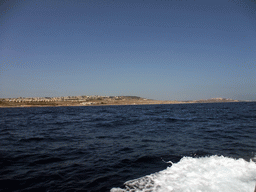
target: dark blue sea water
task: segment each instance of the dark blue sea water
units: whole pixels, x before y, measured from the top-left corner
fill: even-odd
[[[123,188],[126,181],[132,180],[164,170],[171,166],[167,161],[172,161],[173,164],[178,163],[185,156],[194,158],[221,156],[227,159],[237,159],[242,158],[248,162],[256,156],[256,102],[238,103],[188,104],[166,105],[101,106],[65,107],[19,108],[0,108],[0,191],[109,191],[113,188]]]

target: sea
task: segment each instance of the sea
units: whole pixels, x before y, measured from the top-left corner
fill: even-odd
[[[237,103],[215,103],[148,105],[102,106],[52,107],[12,108],[0,108],[0,191],[50,191],[127,192],[188,192],[192,191],[209,192],[254,192],[256,180],[256,102],[241,102]]]

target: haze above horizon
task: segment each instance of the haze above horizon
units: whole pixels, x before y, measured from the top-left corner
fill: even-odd
[[[242,100],[256,100],[256,2],[251,0],[218,0],[214,1],[192,0],[183,1],[137,0],[82,0],[66,1],[36,0],[32,1],[26,0],[4,0],[0,4],[0,98],[77,96],[83,95],[118,96],[132,95],[150,99],[165,100],[194,100],[216,98],[228,98]]]

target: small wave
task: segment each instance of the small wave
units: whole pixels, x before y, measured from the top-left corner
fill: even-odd
[[[192,121],[195,119],[193,118],[187,118],[189,117],[185,118],[173,118],[167,117],[169,118],[165,118],[165,122],[169,123],[176,122],[185,122]]]
[[[165,121],[168,122],[175,122],[179,120],[180,119],[172,118],[166,118]]]
[[[120,148],[119,152],[132,152],[135,151],[131,148],[129,147],[125,147],[121,149]]]
[[[24,138],[19,140],[22,142],[26,142],[37,141],[41,141],[45,139],[41,137],[30,137],[32,138],[28,138],[24,139]]]
[[[62,159],[60,158],[54,157],[50,157],[52,158],[49,158],[37,160],[30,164],[31,165],[46,164],[58,162],[62,161]]]
[[[106,139],[111,138],[111,136],[96,136],[97,139]]]
[[[248,162],[242,159],[236,159],[220,156],[212,156],[208,157],[195,158],[191,157],[184,157],[177,163],[173,163],[172,166],[162,171],[136,179],[128,181],[124,183],[126,189],[116,188],[112,188],[110,192],[128,192],[133,191],[140,192],[144,191],[161,192],[181,192],[185,191],[188,192],[193,191],[230,192],[238,191],[241,192],[253,192],[255,186],[256,180],[256,163],[252,161]]]

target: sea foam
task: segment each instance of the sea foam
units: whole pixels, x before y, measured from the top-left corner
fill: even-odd
[[[254,192],[256,180],[256,163],[252,161],[248,162],[243,159],[235,159],[222,156],[212,156],[208,157],[195,158],[189,157],[184,157],[177,163],[172,164],[172,166],[162,171],[136,179],[128,181],[124,183],[125,187],[124,189],[118,188],[112,188],[111,192],[184,192],[195,192],[193,191],[202,192]]]

